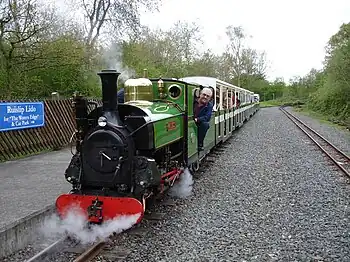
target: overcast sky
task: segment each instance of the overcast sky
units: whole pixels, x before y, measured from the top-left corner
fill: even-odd
[[[341,24],[350,22],[350,0],[295,0],[291,1],[283,0],[162,0],[162,5],[159,12],[153,13],[142,13],[140,22],[153,28],[159,27],[163,29],[168,29],[178,20],[191,22],[195,21],[201,26],[205,44],[204,49],[210,48],[217,53],[222,53],[227,43],[225,32],[226,25],[243,26],[246,33],[252,36],[248,43],[253,48],[266,51],[270,66],[267,73],[269,81],[282,76],[286,82],[293,76],[304,76],[313,68],[320,69],[325,55],[325,46],[330,37],[338,31]],[[61,8],[64,6],[63,2],[70,2],[74,0],[45,0],[46,3],[53,2]]]
[[[318,69],[322,67],[322,62],[325,54],[324,47],[331,36],[337,32],[342,23],[350,23],[350,0],[295,0],[291,1],[281,0],[164,0],[159,13],[146,14],[142,15],[142,23],[154,27],[169,28],[178,20],[195,21],[202,26],[206,47],[218,53],[222,52],[226,43],[225,29],[226,25],[242,26],[248,34],[252,36],[249,42],[250,47],[260,50],[265,50],[271,66],[268,72],[269,79],[282,76],[287,81],[295,75],[306,75],[313,67]]]

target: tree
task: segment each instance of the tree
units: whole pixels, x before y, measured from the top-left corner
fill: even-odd
[[[265,52],[259,53],[255,50],[250,48],[246,48],[242,50],[241,65],[241,76],[240,74],[241,81],[241,85],[250,88],[256,80],[264,80],[266,76],[265,77],[267,65],[266,62],[266,56]]]
[[[219,57],[215,55],[210,51],[212,50],[207,50],[199,57],[193,61],[192,62],[188,67],[188,75],[195,76],[195,75],[210,76],[217,76],[220,70],[218,69],[219,61]]]
[[[267,67],[266,54],[265,52],[259,52],[256,50],[246,46],[245,41],[247,37],[242,27],[238,27],[228,26],[226,29],[226,33],[228,37],[229,41],[226,52],[223,55],[223,59],[226,63],[230,65],[230,76],[229,78],[239,86],[248,88],[252,86],[255,81],[260,80],[265,78],[266,71]]]
[[[38,49],[40,48],[42,37],[50,28],[51,14],[40,10],[36,1],[34,0],[10,0],[7,2],[2,2],[0,6],[1,10],[0,17],[0,51],[3,63],[2,67],[5,73],[5,78],[4,85],[8,90],[11,86],[11,73],[15,66],[24,64],[29,61],[40,60],[41,58],[38,53]]]
[[[129,30],[134,31],[138,31],[140,25],[139,18],[139,8],[144,7],[149,11],[158,10],[158,6],[161,2],[161,0],[75,0],[75,3],[82,7],[84,14],[85,22],[84,20],[84,25],[86,33],[86,38],[85,40],[86,44],[90,49],[95,47],[98,39],[103,32],[107,33],[107,35],[111,35],[112,31],[113,31],[114,36],[121,36],[124,32]]]
[[[241,85],[242,63],[242,54],[244,46],[244,42],[243,42],[246,37],[242,28],[243,27],[238,27],[228,26],[226,29],[226,33],[229,39],[229,43],[227,49],[227,54],[229,54],[230,55],[226,58],[230,61],[231,65],[234,75],[237,79],[237,85],[239,86]]]
[[[193,74],[196,67],[198,70],[198,61],[199,57],[196,46],[200,41],[200,31],[198,26],[194,23],[190,24],[188,23],[176,22],[174,26],[167,31],[157,30],[151,30],[146,27],[143,28],[139,38],[128,42],[124,41],[123,58],[123,64],[130,65],[138,74],[142,74],[143,68],[148,68],[150,75],[158,77],[160,76],[167,77],[165,76],[179,78],[187,75],[190,70]]]
[[[176,55],[179,56],[184,63],[188,65],[199,55],[198,51],[197,44],[202,43],[202,37],[200,27],[194,22],[192,23],[177,21],[171,29],[166,33],[169,40],[174,42],[174,46],[176,50]]]
[[[91,71],[85,70],[85,49],[82,32],[77,24],[65,20],[57,15],[54,10],[48,8],[38,1],[34,0],[8,0],[10,1],[0,3],[0,93],[1,99],[14,98],[32,98],[47,97],[54,91],[58,91],[64,95],[69,95],[76,90],[83,91],[87,94],[98,94],[96,88],[94,88],[96,76],[92,77]]]

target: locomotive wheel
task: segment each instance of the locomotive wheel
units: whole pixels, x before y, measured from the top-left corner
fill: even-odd
[[[157,190],[155,189],[153,189],[153,195],[152,195],[145,200],[146,201],[145,206],[145,214],[152,212],[152,211],[154,208],[157,201],[157,195],[158,197]],[[142,197],[140,197],[142,203]]]

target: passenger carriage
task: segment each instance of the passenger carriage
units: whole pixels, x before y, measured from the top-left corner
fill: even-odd
[[[213,103],[213,113],[209,130],[205,139],[204,144],[205,151],[207,151],[219,144],[226,141],[231,135],[234,130],[242,126],[245,121],[247,120],[259,109],[258,105],[254,100],[254,93],[248,90],[236,86],[213,77],[194,76],[182,78],[179,80],[193,84],[209,87],[213,90],[213,98],[211,102]],[[199,88],[194,92],[194,96],[198,96],[199,92]],[[239,106],[237,103],[236,96],[240,101]]]

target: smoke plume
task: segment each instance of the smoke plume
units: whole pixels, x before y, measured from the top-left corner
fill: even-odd
[[[121,74],[118,78],[123,81],[123,82],[130,78],[134,77],[136,74],[134,70],[129,68],[125,65],[123,65],[123,57],[122,48],[121,44],[117,43],[112,43],[109,47],[105,49],[105,51],[102,56],[103,61],[105,62],[109,70],[110,69],[114,69]]]

